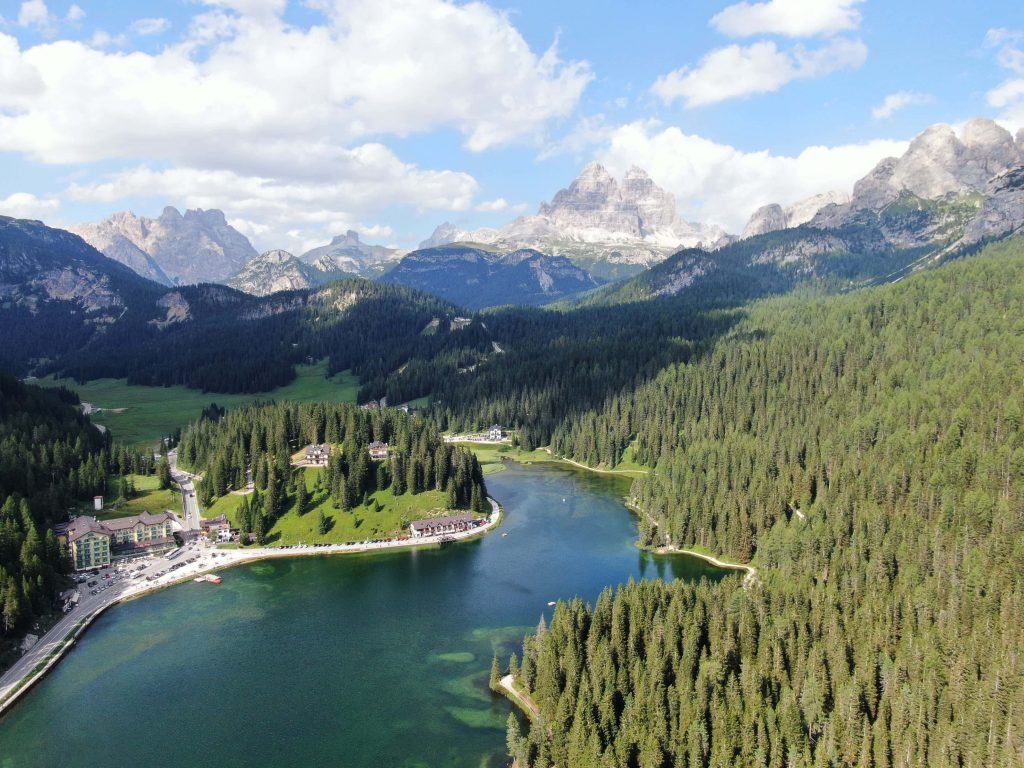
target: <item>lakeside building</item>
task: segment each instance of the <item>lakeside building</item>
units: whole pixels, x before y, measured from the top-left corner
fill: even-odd
[[[331,454],[331,446],[328,444],[314,444],[306,447],[305,452],[305,457],[307,462],[313,465],[322,465],[326,464]]]
[[[142,513],[138,515],[101,521],[94,517],[82,516],[75,517],[67,525],[64,533],[75,570],[84,570],[109,565],[114,561],[154,553],[161,553],[177,547],[173,533],[183,528],[175,513],[167,511],[159,514]]]
[[[485,521],[468,513],[462,513],[455,515],[447,516],[415,521],[410,524],[411,536],[416,538],[461,532],[480,526]]]
[[[492,441],[502,441],[505,437],[505,433],[502,427],[497,424],[495,424],[490,427],[488,434],[488,439]]]
[[[389,456],[389,444],[379,441],[375,441],[370,443],[368,447],[369,455],[372,460],[386,460]]]
[[[239,533],[239,529],[231,527],[230,521],[224,513],[217,517],[210,519],[204,519],[200,521],[200,526],[204,533],[210,538],[214,539],[219,543],[224,543],[237,540]]]

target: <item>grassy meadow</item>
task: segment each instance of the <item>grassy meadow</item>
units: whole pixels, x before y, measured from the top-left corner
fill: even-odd
[[[163,436],[196,420],[204,407],[216,402],[221,407],[233,408],[259,400],[310,402],[355,402],[359,385],[357,379],[346,370],[330,378],[326,378],[326,360],[313,365],[297,366],[297,379],[285,386],[260,394],[232,394],[210,393],[179,386],[157,387],[130,385],[123,379],[101,379],[81,384],[69,379],[45,378],[32,382],[44,386],[62,385],[78,393],[83,401],[103,410],[92,415],[94,421],[110,429],[116,440],[135,445],[147,445],[155,443]]]
[[[341,543],[408,534],[408,522],[446,512],[446,493],[436,491],[396,496],[388,489],[374,493],[361,505],[350,511],[335,509],[326,491],[315,489],[316,479],[323,469],[310,467],[304,469],[307,486],[311,493],[308,509],[302,514],[298,514],[293,503],[289,510],[277,520],[267,537],[268,544],[275,545],[306,543]],[[238,510],[244,496],[227,494],[202,511],[205,518],[226,514],[233,524],[238,525]],[[318,528],[320,510],[328,520],[329,529],[326,534],[320,534]]]
[[[181,495],[171,490],[160,490],[157,475],[129,475],[135,484],[136,494],[133,498],[125,500],[118,499],[118,488],[121,476],[111,476],[108,481],[107,493],[104,502],[104,509],[99,512],[94,512],[91,505],[83,506],[83,513],[92,514],[101,520],[140,514],[145,511],[157,513],[169,510],[181,515]]]

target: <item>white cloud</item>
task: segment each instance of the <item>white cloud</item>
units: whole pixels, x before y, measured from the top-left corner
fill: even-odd
[[[16,192],[0,200],[0,215],[9,216],[15,218],[42,219],[48,219],[59,209],[60,201],[52,197],[40,198],[30,193]]]
[[[164,18],[144,18],[134,21],[129,28],[130,32],[136,35],[143,36],[159,35],[169,29],[171,25],[168,19]]]
[[[25,0],[20,6],[16,24],[22,27],[32,27],[47,35],[53,33],[56,17],[49,10],[44,0]]]
[[[998,48],[997,61],[1001,67],[1009,71],[1011,76],[987,92],[986,98],[989,105],[1002,111],[998,118],[1009,128],[1018,129],[1024,127],[1024,32],[998,28],[989,30],[985,39],[986,47]]]
[[[98,29],[90,36],[89,45],[94,48],[101,49],[112,47],[120,47],[126,45],[129,40],[125,34],[112,35],[104,30]]]
[[[599,113],[594,115],[585,116],[578,120],[571,130],[556,141],[547,143],[538,154],[538,161],[565,154],[579,156],[588,151],[594,146],[606,142],[614,130],[614,126],[607,122],[605,115]]]
[[[69,8],[65,17],[65,20],[72,23],[80,21],[86,16],[86,12],[77,4],[72,4]]]
[[[751,213],[759,206],[774,202],[786,205],[827,190],[851,190],[855,181],[867,174],[881,158],[903,154],[908,143],[903,141],[881,140],[832,147],[810,146],[795,156],[775,155],[768,151],[747,152],[695,135],[684,134],[678,127],[663,128],[651,122],[637,122],[618,127],[605,147],[597,153],[597,158],[614,174],[623,174],[633,163],[648,170],[655,182],[676,195],[681,216],[686,219],[716,223],[733,232],[740,231]]]
[[[4,107],[18,109],[32,102],[44,89],[44,83],[38,71],[21,56],[17,40],[13,37],[0,33],[0,110]]]
[[[861,14],[857,8],[864,0],[771,0],[760,3],[741,2],[727,7],[711,19],[712,28],[730,37],[746,37],[764,34],[774,34],[795,37],[811,37],[855,29],[861,24]]]
[[[14,38],[0,34],[0,147],[46,164],[122,164],[125,170],[100,180],[83,177],[69,192],[79,198],[113,203],[137,195],[166,196],[178,204],[218,207],[254,223],[267,216],[269,236],[300,227],[366,221],[395,202],[419,209],[469,210],[476,201],[477,183],[469,174],[402,163],[381,141],[386,137],[450,128],[462,134],[464,146],[474,152],[514,142],[538,142],[551,122],[573,113],[592,75],[587,63],[560,59],[556,45],[534,52],[505,14],[479,2],[458,4],[449,0],[311,0],[307,5],[321,15],[303,28],[283,21],[284,0],[199,0],[205,5],[178,39],[156,52],[104,49],[130,46],[130,37],[97,31],[89,43],[64,39],[22,49]],[[130,29],[135,35],[159,30],[160,20],[141,20]]]
[[[898,111],[910,106],[930,103],[933,99],[929,94],[907,91],[901,91],[886,95],[882,103],[873,108],[871,112],[873,118],[877,120],[887,119]]]
[[[732,45],[712,51],[694,67],[684,67],[659,78],[650,89],[667,104],[682,98],[688,107],[707,105],[730,99],[776,91],[791,81],[823,76],[839,70],[858,68],[864,64],[868,50],[862,41],[837,37],[819,48],[808,49],[800,45],[781,51],[774,42],[763,41],[747,46]]]
[[[494,200],[481,202],[475,206],[475,211],[486,212],[499,212],[504,211],[509,208],[508,202],[503,198],[500,197]]]
[[[235,2],[231,7],[256,16],[229,17],[218,11],[197,16],[188,38],[157,53],[109,54],[76,41],[61,41],[24,50],[20,57],[40,71],[46,90],[18,114],[0,115],[0,145],[47,163],[85,162],[126,156],[195,164],[195,153],[217,154],[220,147],[252,146],[255,158],[261,142],[289,137],[344,146],[365,136],[387,134],[404,135],[450,125],[460,131],[472,151],[539,136],[547,122],[572,112],[592,74],[585,63],[561,61],[554,47],[536,55],[505,16],[482,4],[455,5],[443,0],[360,0],[325,5],[325,21],[308,29],[294,28],[272,14],[277,3]],[[99,45],[118,41],[108,36],[94,41]]]
[[[345,157],[334,157],[332,172],[317,176],[309,175],[290,181],[269,176],[245,175],[231,171],[194,168],[153,169],[144,165],[120,172],[98,182],[74,184],[67,190],[70,198],[80,202],[113,203],[126,198],[151,198],[185,207],[221,208],[233,219],[243,223],[245,233],[257,239],[264,247],[285,247],[312,237],[327,238],[394,204],[406,204],[418,209],[467,210],[478,191],[478,183],[466,173],[425,170],[403,162],[382,144],[366,144],[347,151]]]

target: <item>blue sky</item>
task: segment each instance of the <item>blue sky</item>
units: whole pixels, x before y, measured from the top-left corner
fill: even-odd
[[[845,188],[930,124],[991,115],[1014,133],[1024,125],[1024,11],[1021,3],[875,0],[765,0],[761,2],[539,2],[447,3],[442,0],[174,0],[126,3],[109,0],[0,0],[0,213],[41,218],[58,226],[99,219],[118,209],[156,216],[164,205],[219,208],[260,247],[302,250],[350,227],[361,230],[366,240],[411,247],[445,219],[467,227],[500,225],[546,201],[594,158],[618,175],[635,162],[676,195],[683,218],[718,223],[735,232],[754,208],[768,202],[790,203],[816,192]]]

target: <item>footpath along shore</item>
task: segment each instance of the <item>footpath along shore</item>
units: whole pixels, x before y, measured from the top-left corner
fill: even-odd
[[[56,664],[94,620],[110,607],[195,578],[200,575],[266,559],[343,554],[355,554],[433,546],[476,538],[494,529],[500,523],[502,512],[497,500],[488,497],[492,512],[482,525],[465,531],[441,535],[348,544],[298,545],[275,547],[249,547],[242,549],[212,550],[203,554],[200,559],[145,582],[125,582],[82,602],[66,615],[34,644],[17,662],[0,677],[0,717],[4,714]]]

